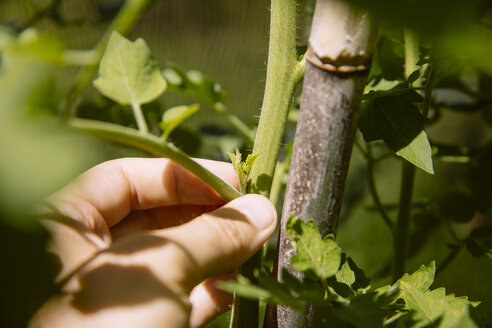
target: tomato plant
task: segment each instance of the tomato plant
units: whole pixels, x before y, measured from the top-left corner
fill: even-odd
[[[22,210],[103,157],[130,156],[166,156],[189,170],[216,190],[227,201],[250,191],[268,196],[282,212],[278,246],[273,242],[239,269],[237,280],[220,285],[236,295],[231,320],[232,327],[257,327],[266,310],[264,327],[310,326],[317,327],[474,327],[490,325],[490,279],[492,251],[492,191],[491,103],[492,74],[490,53],[491,9],[488,1],[457,2],[432,1],[395,4],[388,0],[350,2],[318,0],[316,10],[314,1],[272,0],[264,96],[258,123],[229,106],[230,100],[220,83],[190,66],[168,63],[142,39],[148,36],[133,27],[164,2],[141,0],[98,2],[96,19],[106,27],[91,50],[73,50],[63,32],[88,22],[73,20],[59,1],[52,0],[23,14],[12,0],[0,6],[18,18],[2,20],[0,31],[0,98],[3,109],[0,114],[0,146],[2,150],[0,199],[1,233],[15,231],[34,245],[44,244],[46,238],[33,219]],[[191,159],[189,155],[228,160],[228,152],[240,180],[241,194]],[[46,258],[33,263],[45,268],[38,283],[44,287],[37,297],[42,298],[54,291],[47,278],[50,267]],[[26,320],[38,304],[35,297],[17,320]],[[45,258],[26,246],[26,258]],[[208,9],[219,11],[226,6],[219,1]],[[204,125],[197,117],[213,116]],[[22,307],[21,296],[10,307]],[[205,4],[187,6],[193,12]],[[19,324],[15,321],[5,321],[9,327]],[[31,291],[11,291],[19,296]],[[105,156],[93,156],[95,148]],[[225,324],[218,319],[211,326]],[[14,241],[5,239],[5,247]]]

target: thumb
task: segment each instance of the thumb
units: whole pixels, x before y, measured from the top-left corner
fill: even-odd
[[[258,250],[272,234],[276,225],[277,214],[274,205],[266,198],[259,195],[249,194],[234,200],[212,212],[204,214],[183,225],[173,228],[161,230],[157,234],[167,240],[168,244],[174,252],[165,251],[168,264],[164,268],[166,277],[180,277],[178,283],[188,292],[201,281],[230,271],[242,264]],[[168,270],[179,270],[173,274]]]

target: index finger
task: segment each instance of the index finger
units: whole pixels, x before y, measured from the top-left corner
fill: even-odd
[[[168,159],[156,158],[123,158],[102,163],[89,170],[68,186],[50,197],[49,202],[57,208],[61,213],[81,222],[97,233],[115,225],[131,211],[180,204],[215,205],[224,203],[221,197],[211,188],[194,175]],[[222,162],[200,159],[196,159],[198,163],[206,168],[232,186],[237,188],[237,179],[231,164]]]

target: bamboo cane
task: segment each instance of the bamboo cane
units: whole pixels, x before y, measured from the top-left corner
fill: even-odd
[[[293,213],[304,220],[313,218],[322,234],[336,233],[341,205],[356,127],[358,111],[372,55],[376,33],[368,13],[353,7],[341,0],[317,0],[310,37],[300,114],[297,127],[292,160],[280,227],[276,276],[280,280],[283,267],[298,277],[302,275],[291,267],[290,258],[294,251],[285,230],[285,224],[289,216]],[[265,327],[310,327],[314,310],[314,306],[307,306],[306,313],[300,313],[279,305],[276,309],[268,308]]]

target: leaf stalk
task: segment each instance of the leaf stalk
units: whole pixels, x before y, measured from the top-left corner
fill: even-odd
[[[140,103],[136,102],[132,102],[131,106],[138,128],[139,132],[143,134],[147,134],[149,130],[144,116],[141,107]]]
[[[178,148],[171,144],[162,142],[159,138],[150,134],[144,134],[134,129],[110,123],[84,119],[77,118],[73,118],[68,121],[68,126],[75,130],[83,132],[97,138],[130,146],[147,152],[156,156],[160,156],[168,158],[189,171],[195,175],[212,188],[227,202],[241,196],[241,194],[231,186],[211,172],[206,169],[194,161],[186,154]]]

